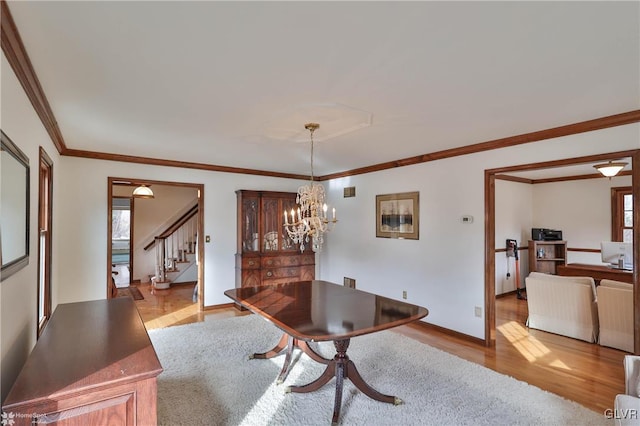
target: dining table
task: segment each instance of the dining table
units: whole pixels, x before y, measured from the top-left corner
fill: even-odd
[[[335,377],[335,396],[332,423],[338,424],[340,416],[344,379],[350,380],[358,390],[374,400],[399,405],[403,402],[399,397],[381,393],[368,384],[359,373],[354,362],[346,353],[352,338],[389,329],[421,319],[428,315],[428,310],[424,307],[322,280],[312,280],[236,288],[225,291],[225,295],[241,306],[269,321],[283,332],[282,336],[271,350],[250,355],[250,358],[260,359],[271,358],[284,353],[285,359],[277,380],[278,385],[284,381],[291,366],[293,351],[297,348],[319,363],[327,365],[323,373],[311,383],[286,387],[286,392],[303,393],[317,391]],[[335,348],[335,355],[331,359],[323,357],[308,343],[331,341]]]

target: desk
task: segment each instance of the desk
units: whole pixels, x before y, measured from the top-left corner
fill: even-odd
[[[586,276],[593,277],[597,284],[601,279],[606,279],[630,283],[633,283],[633,272],[624,270],[616,269],[603,265],[598,265],[574,263],[563,265],[559,265],[557,268],[558,275],[565,276]]]
[[[280,383],[288,367],[294,347],[298,347],[315,360],[328,366],[318,379],[304,386],[291,386],[286,391],[302,393],[311,392],[319,389],[335,377],[336,387],[334,409],[332,421],[337,424],[340,413],[344,379],[349,379],[364,394],[379,401],[400,405],[403,401],[396,397],[382,394],[368,385],[359,374],[355,366],[346,353],[351,338],[399,326],[425,317],[429,311],[425,308],[324,281],[315,280],[272,285],[239,288],[227,290],[224,294],[251,311],[267,319],[284,332],[283,337],[273,350],[262,354],[254,354],[253,358],[268,358],[276,355],[286,348],[287,354],[284,367],[278,379]],[[337,353],[332,360],[325,359],[310,349],[306,343],[310,341],[333,341]]]
[[[130,425],[136,424],[155,425],[157,421],[156,404],[157,391],[156,378],[162,368],[132,298],[116,298],[112,299],[58,305],[43,333],[32,351],[3,404],[2,411],[13,414],[14,425],[48,424],[81,425],[107,424]]]

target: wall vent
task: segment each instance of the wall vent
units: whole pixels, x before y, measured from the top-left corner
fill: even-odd
[[[351,186],[353,187],[345,187],[344,190],[344,198],[356,197],[356,190],[355,186]]]

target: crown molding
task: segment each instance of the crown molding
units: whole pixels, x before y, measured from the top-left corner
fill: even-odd
[[[241,174],[273,177],[302,180],[308,180],[309,176],[303,175],[261,170],[206,164],[200,163],[144,157],[108,153],[71,149],[66,149],[62,155],[72,157],[95,159],[100,160],[124,162],[151,165],[192,169],[210,171]]]
[[[58,152],[61,154],[66,150],[66,146],[56,120],[27,53],[6,1],[2,0],[0,5],[2,17],[0,21],[1,33],[1,47],[7,59],[50,137]]]
[[[326,175],[317,178],[321,181],[351,176],[432,161],[491,150],[504,148],[534,142],[618,126],[640,122],[640,109],[627,112],[603,117],[576,123],[504,138],[483,142],[402,159]]]
[[[590,179],[599,179],[603,178],[603,175],[599,173],[595,173],[591,174],[587,174],[564,176],[551,178],[533,179],[525,178],[511,175],[503,174],[495,175],[495,179],[509,181],[531,184],[538,184],[556,182],[570,181]],[[632,171],[627,170],[617,174],[616,177],[621,176],[632,176]]]

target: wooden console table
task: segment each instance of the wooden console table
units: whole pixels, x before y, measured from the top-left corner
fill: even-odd
[[[96,301],[62,304],[57,307],[44,331],[27,360],[2,406],[3,411],[18,425],[44,424],[85,425],[111,424],[128,425],[142,424],[154,426],[157,422],[156,402],[157,398],[156,378],[163,371],[132,298],[127,297]]]
[[[597,284],[601,279],[606,279],[630,283],[633,283],[633,271],[616,269],[603,265],[598,265],[574,263],[563,265],[558,265],[557,270],[558,275],[565,276],[586,276],[593,277]]]

